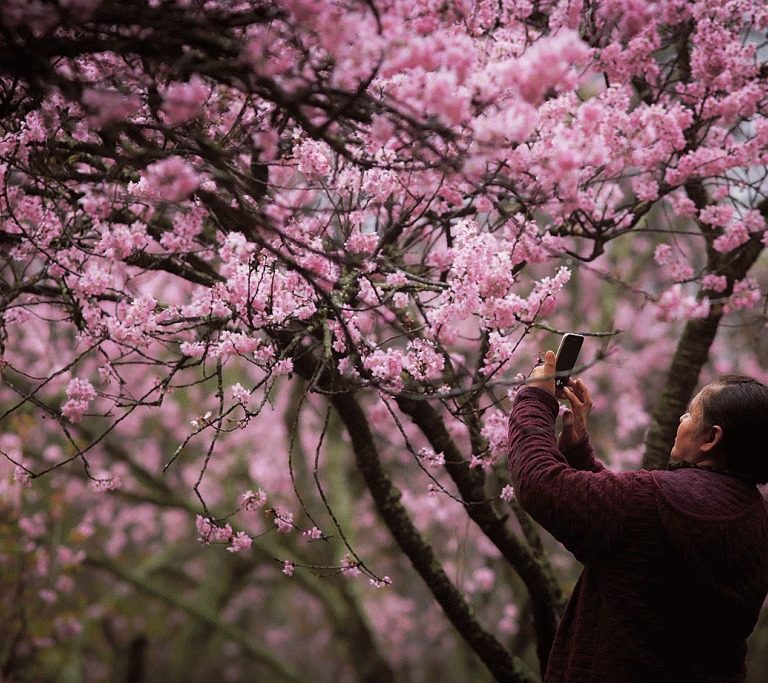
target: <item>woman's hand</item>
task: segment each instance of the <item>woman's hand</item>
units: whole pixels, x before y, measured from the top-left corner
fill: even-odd
[[[592,407],[592,400],[586,385],[579,379],[571,379],[568,385],[562,390],[565,397],[569,402],[571,408],[563,413],[563,427],[558,440],[558,448],[562,451],[576,445],[586,437],[588,417]]]

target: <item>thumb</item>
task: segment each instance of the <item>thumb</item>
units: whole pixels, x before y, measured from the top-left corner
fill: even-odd
[[[547,350],[544,357],[544,365],[548,371],[554,373],[556,364],[556,356],[553,350]]]
[[[573,412],[570,410],[565,410],[562,416],[563,426],[568,427],[572,426],[574,421]]]

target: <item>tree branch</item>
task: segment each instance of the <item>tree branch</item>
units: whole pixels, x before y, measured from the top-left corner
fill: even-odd
[[[531,681],[535,680],[530,672],[520,660],[513,658],[491,633],[480,623],[462,594],[447,576],[433,550],[413,524],[404,506],[400,503],[401,493],[383,469],[365,413],[351,393],[338,393],[331,396],[331,401],[344,423],[351,438],[357,465],[373,497],[377,510],[398,544],[427,585],[449,619],[460,634],[499,681]]]
[[[488,502],[483,487],[484,477],[471,470],[448,433],[437,411],[427,402],[398,397],[397,402],[401,410],[409,416],[424,434],[435,452],[443,452],[445,459],[445,469],[456,485],[465,504],[468,515],[494,544],[522,579],[529,593],[537,639],[537,649],[542,673],[545,669],[559,617],[565,601],[561,590],[545,558],[537,558],[523,542],[511,532],[505,523],[505,519]]]

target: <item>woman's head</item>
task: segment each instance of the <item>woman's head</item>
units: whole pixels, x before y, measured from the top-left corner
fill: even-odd
[[[719,426],[722,430],[722,437],[718,445],[718,451],[724,455],[728,469],[734,473],[757,483],[768,483],[768,446],[766,442],[766,430],[768,426],[768,386],[746,376],[726,375],[704,387],[698,396],[703,424],[707,426]]]

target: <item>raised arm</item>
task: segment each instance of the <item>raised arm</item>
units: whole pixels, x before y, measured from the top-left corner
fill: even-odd
[[[511,411],[509,437],[510,451],[509,466],[518,499],[526,510],[583,562],[608,551],[613,543],[620,538],[628,512],[633,510],[632,499],[639,488],[644,486],[642,473],[617,474],[604,469],[577,470],[566,461],[555,440],[555,421],[558,411],[554,385],[554,353],[548,351],[543,366],[535,368],[528,385],[518,392]],[[591,449],[585,440],[572,448],[587,448],[590,456]]]

